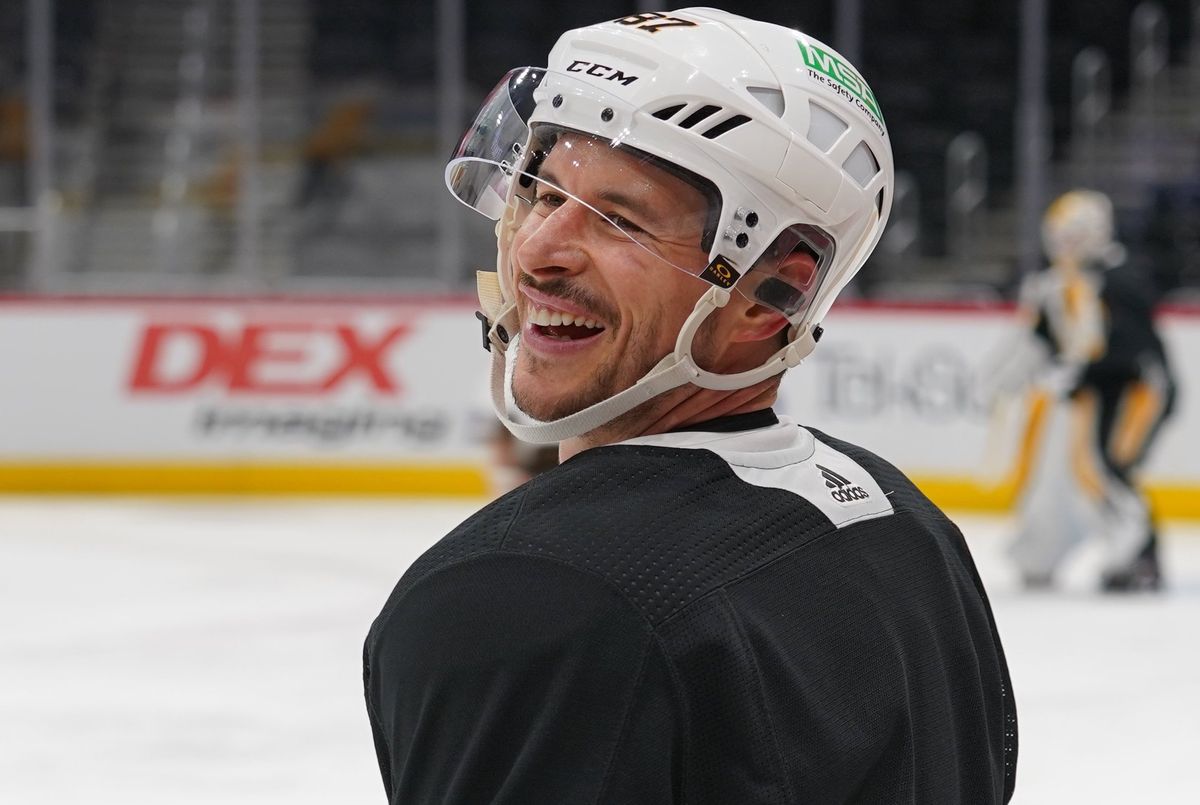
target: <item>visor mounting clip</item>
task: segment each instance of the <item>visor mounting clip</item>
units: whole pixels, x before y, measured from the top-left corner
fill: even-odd
[[[482,345],[485,350],[491,352],[491,345],[489,337],[489,333],[491,328],[491,324],[485,314],[477,310],[474,315],[481,322],[482,330]]]

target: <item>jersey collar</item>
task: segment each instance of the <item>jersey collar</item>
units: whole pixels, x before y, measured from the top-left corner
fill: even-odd
[[[771,408],[739,414],[722,416],[696,423],[675,428],[667,432],[703,432],[726,433],[758,429],[779,424],[779,419]]]

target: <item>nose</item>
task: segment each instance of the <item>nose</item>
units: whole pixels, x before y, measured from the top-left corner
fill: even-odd
[[[514,255],[520,270],[533,275],[546,277],[575,274],[585,269],[590,260],[585,244],[586,235],[590,224],[589,217],[596,214],[574,199],[568,199],[545,216],[531,211],[514,237]]]

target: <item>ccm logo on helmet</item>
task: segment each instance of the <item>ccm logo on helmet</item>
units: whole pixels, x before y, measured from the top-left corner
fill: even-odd
[[[620,69],[596,63],[579,60],[575,60],[566,68],[568,72],[580,72],[611,81],[617,81],[626,87],[637,80],[640,76],[624,74]]]
[[[854,484],[848,479],[836,472],[821,465],[817,466],[825,480],[827,488],[831,489],[830,495],[836,501],[842,503],[850,503],[868,499],[870,496],[868,492],[860,486]]]

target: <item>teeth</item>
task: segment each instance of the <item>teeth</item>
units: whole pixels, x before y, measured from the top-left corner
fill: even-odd
[[[593,319],[575,315],[570,313],[541,307],[534,307],[529,314],[530,322],[540,326],[551,326],[568,325],[581,326],[591,329],[602,328],[602,325]]]

